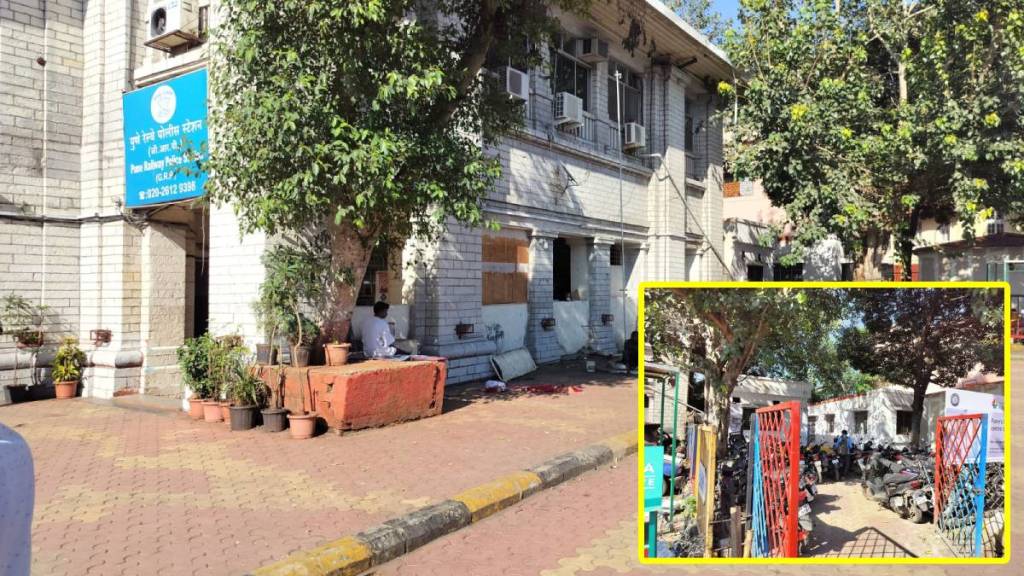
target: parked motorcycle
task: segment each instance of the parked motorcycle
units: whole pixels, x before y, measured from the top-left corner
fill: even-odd
[[[865,496],[896,512],[902,517],[921,524],[931,508],[931,485],[926,473],[909,467],[901,462],[885,458],[876,453],[870,459],[868,478],[862,484]]]

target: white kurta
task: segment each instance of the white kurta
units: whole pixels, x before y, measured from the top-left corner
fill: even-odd
[[[392,347],[395,339],[391,332],[389,324],[386,319],[379,318],[375,316],[371,316],[365,320],[361,327],[361,331],[364,354],[368,357],[380,357],[393,356],[396,350]]]
[[[34,474],[31,454],[27,443],[14,431],[0,423],[0,576],[28,576],[30,568],[31,546],[31,531],[34,497]]]

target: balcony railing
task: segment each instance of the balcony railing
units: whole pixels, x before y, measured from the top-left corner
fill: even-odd
[[[706,181],[708,165],[706,159],[691,153],[686,153],[686,176],[688,180],[693,180],[698,182],[702,182]]]

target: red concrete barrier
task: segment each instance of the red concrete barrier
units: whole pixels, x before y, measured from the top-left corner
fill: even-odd
[[[373,360],[341,366],[315,366],[303,368],[294,368],[287,366],[264,366],[260,375],[272,391],[271,405],[275,406],[283,385],[284,406],[293,412],[314,411],[327,422],[329,427],[341,430],[359,429],[433,416],[442,412],[447,363],[444,358],[421,357],[417,359],[403,362],[383,360]]]

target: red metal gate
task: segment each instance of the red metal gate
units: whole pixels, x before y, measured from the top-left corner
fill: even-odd
[[[988,432],[988,416],[984,414],[964,414],[938,417],[936,428],[935,487],[934,501],[936,526],[940,535],[959,557],[984,556],[983,528]]]
[[[800,402],[792,401],[756,410],[756,419],[754,432],[753,521],[753,557],[797,557],[799,546],[798,527],[800,440]]]

